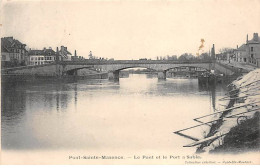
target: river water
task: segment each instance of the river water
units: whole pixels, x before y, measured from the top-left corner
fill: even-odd
[[[148,76],[144,74],[130,74],[129,78],[120,78],[120,82],[111,82],[106,79],[102,79],[59,81],[44,80],[25,82],[12,82],[2,83],[2,100],[1,117],[2,125],[1,129],[2,133],[2,149],[7,150],[45,150],[58,149],[75,150],[79,149],[93,151],[97,152],[107,150],[112,150],[167,151],[185,151],[194,152],[196,148],[183,148],[182,146],[194,141],[177,135],[172,132],[198,124],[191,119],[204,115],[209,114],[214,112],[213,108],[221,108],[217,99],[225,94],[226,90],[225,85],[218,85],[209,87],[205,86],[198,86],[198,79],[168,79],[164,81],[160,81],[155,77]],[[186,133],[201,139],[209,127],[200,127]]]

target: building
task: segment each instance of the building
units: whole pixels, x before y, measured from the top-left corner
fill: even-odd
[[[259,66],[260,64],[260,39],[258,35],[258,33],[254,33],[253,36],[254,37],[250,40],[248,41],[247,39],[247,51],[249,54],[248,60],[250,64],[254,64]]]
[[[89,55],[89,59],[94,59],[93,54],[92,56],[92,51],[90,51],[88,57]]]
[[[247,46],[246,44],[242,44],[239,48],[238,46],[236,50],[234,50],[234,61],[240,62],[243,63],[248,63],[249,59],[248,58],[247,50]]]
[[[61,46],[61,48],[59,52],[59,56],[60,56],[62,61],[71,61],[72,59],[72,55],[67,49],[67,47],[63,46]]]
[[[55,62],[56,58],[56,52],[51,49],[53,48],[49,47],[48,49],[44,48],[41,50],[32,50],[30,49],[28,54],[29,58],[29,65],[38,65],[49,64]]]
[[[258,33],[254,33],[253,36],[254,37],[250,40],[248,40],[248,34],[247,36],[246,43],[241,45],[242,46],[238,47],[237,48],[234,52],[235,61],[243,63],[246,63],[258,66],[260,66],[260,39],[258,35]]]
[[[26,47],[26,44],[24,44],[17,40],[12,37],[3,37],[5,38],[1,38],[1,62],[3,67],[7,67],[18,66],[26,65],[27,55],[28,53],[25,47]]]
[[[84,57],[82,56],[77,56],[77,51],[75,50],[74,56],[71,56],[71,61],[80,61],[84,60]]]

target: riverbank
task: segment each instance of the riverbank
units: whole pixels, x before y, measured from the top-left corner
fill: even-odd
[[[205,138],[212,137],[218,135],[218,138],[215,138],[210,141],[207,141],[201,144],[197,149],[197,153],[205,152],[214,153],[220,152],[225,153],[230,153],[245,152],[250,150],[259,151],[260,147],[259,140],[259,115],[260,103],[259,99],[260,91],[259,92],[260,84],[260,69],[257,69],[239,78],[232,82],[229,86],[229,91],[226,97],[221,98],[220,100],[229,100],[229,101],[225,109],[216,113],[212,119],[212,120],[216,120],[211,126],[210,130]]]

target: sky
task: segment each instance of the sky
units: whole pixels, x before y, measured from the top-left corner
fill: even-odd
[[[129,60],[133,59],[146,58],[156,59],[157,56],[176,55],[180,55],[184,53],[189,53],[196,54],[201,44],[201,39],[205,40],[202,52],[208,52],[214,43],[217,51],[224,47],[236,48],[236,46],[245,43],[247,34],[252,38],[254,32],[260,33],[260,0],[183,0],[133,1],[125,0],[103,1],[99,0],[93,1],[51,1],[47,0],[27,1],[3,0],[1,14],[1,20],[2,26],[1,33],[1,37],[12,36],[33,49],[39,49],[51,47],[55,50],[62,45],[67,46],[69,51],[74,55],[74,50],[77,49],[77,54],[87,58],[90,50],[95,56],[100,57]]]

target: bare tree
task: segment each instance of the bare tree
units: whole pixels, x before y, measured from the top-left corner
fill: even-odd
[[[224,48],[219,49],[219,53],[222,53],[220,54],[225,53],[233,51],[233,49],[231,48],[226,47]]]

